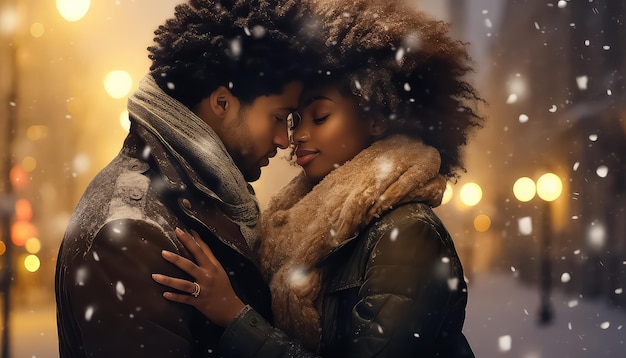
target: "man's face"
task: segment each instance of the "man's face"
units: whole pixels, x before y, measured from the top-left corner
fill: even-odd
[[[250,105],[242,106],[237,102],[238,110],[232,111],[233,115],[225,118],[221,135],[222,141],[246,180],[250,182],[258,180],[261,173],[261,167],[268,165],[270,158],[276,155],[278,148],[284,149],[288,147],[287,116],[296,109],[303,87],[300,82],[291,82],[284,87],[282,94],[257,97]]]

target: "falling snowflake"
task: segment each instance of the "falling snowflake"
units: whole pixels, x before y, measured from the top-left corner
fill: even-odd
[[[450,291],[455,291],[458,289],[459,279],[455,277],[456,278],[451,278],[447,280],[448,287]]]
[[[520,114],[519,118],[519,122],[521,123],[525,123],[528,122],[529,118],[528,115],[524,114]]]
[[[607,166],[601,165],[603,166],[599,166],[596,170],[596,173],[599,177],[604,178],[608,175],[608,172],[609,170]]]
[[[512,346],[512,339],[510,335],[503,335],[505,336],[500,336],[498,340],[498,347],[500,352],[507,352],[511,350]]]
[[[533,231],[532,224],[532,218],[530,217],[523,217],[518,219],[518,229],[520,234],[525,235],[531,235]]]
[[[290,275],[290,283],[295,286],[301,286],[307,283],[308,282],[307,277],[307,275],[304,269],[300,268],[295,268],[291,270]]]
[[[579,89],[582,90],[586,90],[588,85],[588,76],[580,76],[576,78],[576,82]]]
[[[395,59],[398,64],[402,64],[405,54],[405,49],[402,47],[401,47],[396,51],[395,58]]]
[[[90,321],[93,315],[94,311],[94,310],[93,306],[88,306],[86,310],[85,311],[85,316],[84,316],[86,321]]]
[[[391,241],[395,241],[397,239],[399,232],[398,228],[394,228],[391,232],[390,235],[390,239]]]
[[[561,276],[561,281],[562,283],[566,283],[570,281],[571,279],[571,275],[568,273],[563,273]]]
[[[506,102],[508,104],[512,104],[516,102],[517,102],[518,96],[515,94],[510,94],[507,99]]]
[[[610,326],[610,322],[606,321],[600,324],[600,328],[604,330],[608,329]]]
[[[125,294],[125,288],[122,282],[120,281],[119,280],[116,284],[116,295],[119,300],[122,301]]]

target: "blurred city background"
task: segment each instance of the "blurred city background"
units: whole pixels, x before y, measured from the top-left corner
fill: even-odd
[[[626,228],[626,79],[626,1],[614,0],[404,0],[450,23],[454,35],[469,43],[476,70],[471,78],[489,104],[482,109],[488,120],[485,128],[473,139],[466,153],[467,173],[447,191],[444,205],[436,209],[453,235],[469,281],[469,301],[465,331],[478,357],[624,357],[626,333]],[[88,182],[118,151],[129,126],[125,100],[150,67],[146,49],[157,26],[173,14],[175,0],[0,0],[0,245],[1,357],[57,357],[53,283],[56,254],[69,217]],[[262,206],[296,171],[278,155],[254,185]]]

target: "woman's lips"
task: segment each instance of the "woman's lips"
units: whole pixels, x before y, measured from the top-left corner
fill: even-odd
[[[296,162],[299,166],[303,166],[307,164],[316,157],[319,153],[320,152],[312,150],[304,149],[299,149],[295,152],[297,157]]]

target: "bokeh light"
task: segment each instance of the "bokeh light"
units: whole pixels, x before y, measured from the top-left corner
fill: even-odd
[[[119,118],[120,124],[124,131],[128,132],[130,129],[130,124],[129,113],[127,109],[124,109],[121,113]]]
[[[28,127],[26,134],[29,140],[33,141],[37,141],[47,137],[48,133],[48,127],[43,125],[33,125]]]
[[[37,162],[35,158],[31,156],[26,156],[22,161],[22,165],[23,169],[27,172],[31,172],[35,170],[37,166]]]
[[[121,70],[110,71],[105,77],[104,80],[104,86],[107,93],[112,97],[116,99],[121,98],[125,96],[130,92],[132,85],[132,78],[128,72]]]
[[[491,218],[487,215],[483,214],[479,214],[481,215],[476,216],[473,223],[474,225],[475,230],[479,232],[484,232],[488,230],[491,226]]]
[[[460,193],[460,197],[463,204],[467,206],[475,206],[481,201],[482,197],[482,189],[478,184],[474,183],[465,183],[461,188]]]
[[[90,0],[56,0],[56,7],[61,16],[66,20],[72,22],[78,21],[84,17],[88,11],[90,6]]]
[[[44,25],[38,22],[34,22],[36,23],[31,24],[30,29],[31,36],[35,37],[36,38],[42,37],[45,31]]]
[[[533,199],[536,193],[536,187],[534,182],[531,178],[525,177],[521,177],[514,182],[513,188],[513,192],[516,199],[522,202],[527,202]]]
[[[27,252],[31,253],[29,254],[34,254],[38,253],[41,249],[41,241],[37,238],[34,237],[30,238],[26,241],[24,246]]]
[[[562,191],[562,183],[560,178],[556,174],[550,173],[546,173],[540,177],[537,181],[537,195],[542,199],[546,201],[554,201],[561,195]]]
[[[38,236],[37,228],[33,224],[28,221],[23,220],[19,220],[14,222],[11,226],[11,239],[13,243],[17,246],[24,246],[26,242],[29,238]]]
[[[35,255],[32,254],[25,257],[24,262],[24,267],[30,272],[35,272],[40,269],[41,264],[40,259]]]
[[[18,199],[15,204],[15,214],[16,220],[30,221],[32,218],[33,212],[31,203],[28,200],[24,199]]]
[[[453,195],[453,188],[451,184],[447,182],[445,190],[443,194],[441,205],[444,205],[448,203],[452,199]]]
[[[11,186],[16,189],[21,189],[25,188],[28,184],[28,173],[23,169],[21,165],[16,165],[11,168],[9,175],[10,175]]]

